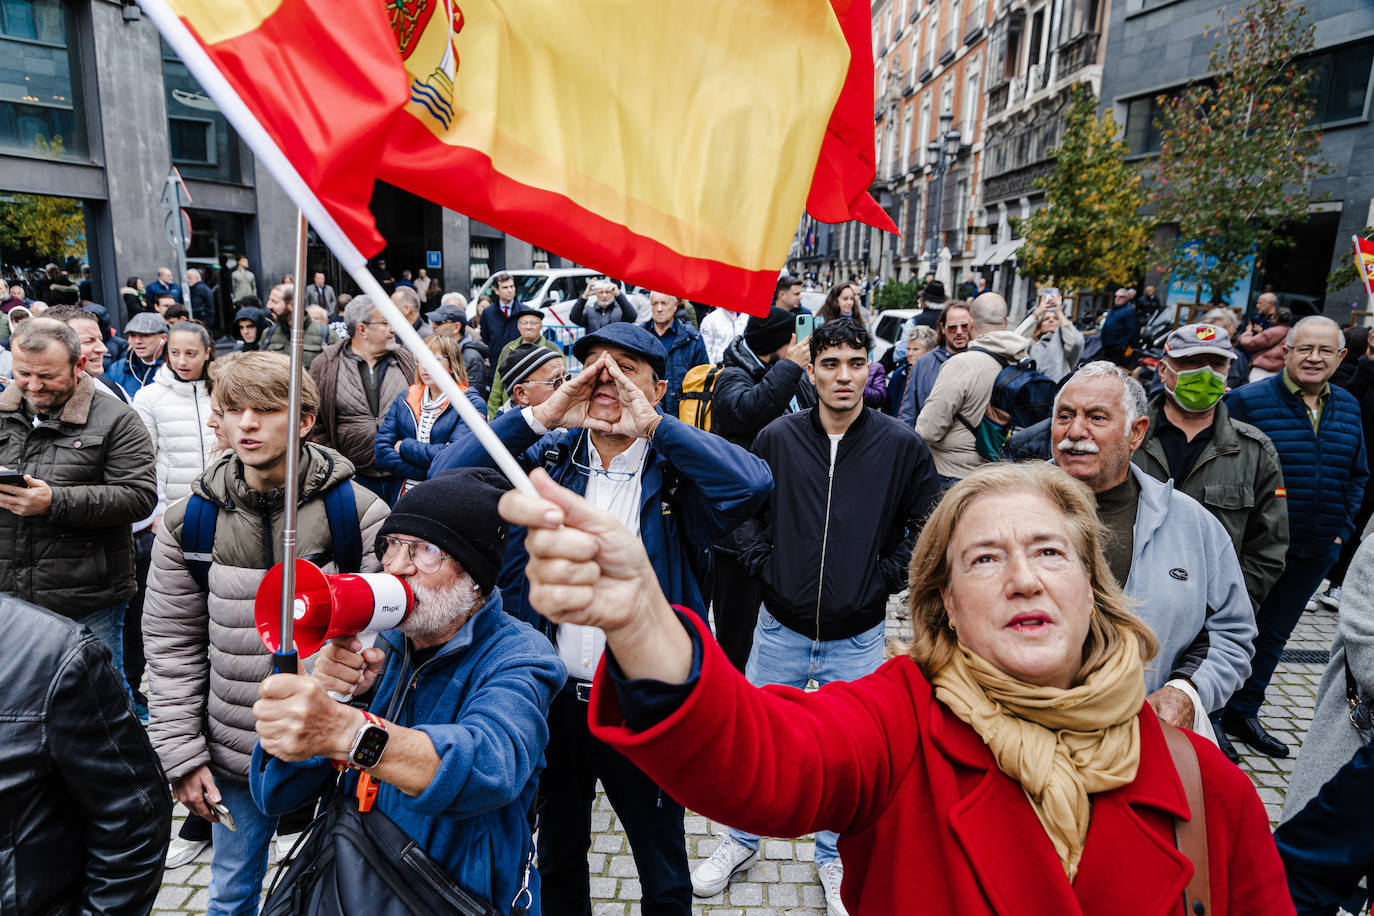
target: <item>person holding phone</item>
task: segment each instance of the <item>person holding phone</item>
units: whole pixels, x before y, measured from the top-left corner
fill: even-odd
[[[1057,289],[1051,288],[1045,291],[1033,312],[1017,326],[1016,333],[1033,341],[1030,354],[1040,372],[1055,382],[1061,381],[1075,368],[1082,356],[1084,345],[1083,335],[1063,314],[1061,297]]]

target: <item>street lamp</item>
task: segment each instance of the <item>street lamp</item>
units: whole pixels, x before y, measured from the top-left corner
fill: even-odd
[[[959,153],[960,132],[953,128],[953,116],[951,111],[947,110],[939,116],[939,133],[927,146],[935,178],[933,200],[927,209],[926,222],[926,253],[930,269],[933,270],[939,251],[939,224],[945,177]]]

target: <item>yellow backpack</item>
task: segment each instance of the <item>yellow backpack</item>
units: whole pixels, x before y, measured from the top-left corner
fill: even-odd
[[[703,364],[691,368],[684,377],[678,405],[678,420],[708,432],[711,430],[711,401],[716,380],[723,367],[721,364]]]

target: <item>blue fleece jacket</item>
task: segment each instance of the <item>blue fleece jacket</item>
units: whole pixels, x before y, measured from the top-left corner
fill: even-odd
[[[375,441],[374,452],[376,462],[379,467],[403,479],[424,480],[428,475],[429,465],[453,438],[464,433],[467,429],[453,404],[447,405],[436,419],[430,431],[429,442],[423,443],[416,439],[417,423],[416,413],[408,401],[410,390],[397,394],[384,417]],[[470,388],[465,395],[481,415],[485,416],[487,404]]]
[[[1318,429],[1314,432],[1305,404],[1286,387],[1281,374],[1231,391],[1225,399],[1232,418],[1252,424],[1270,438],[1279,456],[1286,490],[1289,515],[1289,556],[1315,556],[1325,551],[1337,537],[1348,540],[1354,535],[1355,517],[1361,504],[1369,477],[1359,402],[1346,390],[1333,386],[1324,404]]]
[[[1132,463],[1130,469],[1141,488],[1133,534],[1133,557],[1124,590],[1135,610],[1160,640],[1160,650],[1146,668],[1147,691],[1154,692],[1173,678],[1186,678],[1193,683],[1206,709],[1219,710],[1249,674],[1257,625],[1235,549],[1225,527],[1201,505],[1171,484],[1157,481]]]
[[[706,620],[706,609],[701,590],[701,575],[708,547],[722,535],[740,525],[758,510],[773,488],[772,472],[760,458],[717,436],[664,415],[655,431],[646,456],[641,482],[640,537],[669,603],[688,608]],[[490,426],[524,468],[545,467],[554,481],[583,496],[587,485],[588,446],[585,429],[555,430],[540,437],[525,419],[524,410],[513,410],[496,418]],[[526,603],[524,528],[511,527],[500,582],[508,612],[549,633],[552,627]],[[458,437],[431,465],[430,477],[450,468],[494,465],[475,435]]]
[[[389,653],[369,709],[391,723],[423,731],[432,741],[441,763],[431,784],[413,799],[388,783],[381,782],[375,807],[413,838],[459,884],[506,913],[519,888],[531,840],[526,814],[534,798],[548,735],[546,716],[551,701],[563,685],[567,672],[547,640],[507,614],[503,613],[499,590],[431,660],[417,667],[412,664],[407,641],[397,629],[382,633],[379,645]],[[285,814],[321,792],[338,774],[324,757],[291,764],[267,756],[256,746],[250,771],[251,794],[260,809],[269,814]],[[357,781],[351,773],[345,786],[351,794]],[[539,899],[537,884],[531,886],[535,901]]]

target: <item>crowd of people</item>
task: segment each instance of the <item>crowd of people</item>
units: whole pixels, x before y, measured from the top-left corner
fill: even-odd
[[[863,283],[835,285],[814,316],[801,305],[802,281],[783,275],[767,313],[753,317],[593,281],[572,311],[582,331],[567,349],[544,334],[544,314],[516,300],[514,278],[500,273],[476,308],[427,277],[392,279],[391,299],[538,488],[539,497],[513,492],[463,418],[369,297],[339,294],[316,272],[303,293],[288,279],[265,290],[243,261],[231,274],[233,341],[187,314],[171,271],[128,287],[130,316],[119,332],[60,270],[48,285],[65,299],[37,310],[11,289],[0,427],[0,604],[18,629],[26,664],[9,666],[0,731],[19,762],[0,771],[0,794],[27,799],[0,812],[0,861],[44,863],[4,870],[21,912],[147,912],[164,871],[210,851],[209,914],[255,914],[274,846],[316,854],[315,815],[356,794],[353,813],[396,826],[443,879],[499,911],[588,914],[594,795],[600,783],[631,846],[645,914],[687,914],[757,862],[762,837],[815,834],[815,866],[829,914],[908,911],[961,913],[1130,911],[1268,913],[1355,911],[1369,860],[1370,711],[1374,683],[1374,547],[1360,541],[1373,512],[1367,460],[1374,410],[1370,333],[1316,315],[1296,320],[1266,294],[1244,322],[1225,307],[1167,332],[1157,364],[1136,352],[1155,291],[1119,291],[1100,328],[1077,328],[1051,290],[1013,328],[1006,301],[991,291],[953,300],[933,281],[893,348],[880,355]],[[373,647],[347,634],[326,642],[299,673],[277,672],[253,621],[256,589],[282,555],[288,449],[299,438],[295,551],[330,573],[384,573],[405,581],[414,610]],[[1340,627],[1276,838],[1231,740],[1272,758],[1293,753],[1260,719],[1287,701],[1268,690],[1290,634],[1309,605],[1337,611]],[[305,307],[299,429],[288,429],[290,327],[295,307]],[[692,870],[683,827],[687,807],[731,826]],[[898,647],[886,631],[888,601],[903,591],[916,638]],[[167,791],[189,812],[174,833]]]

